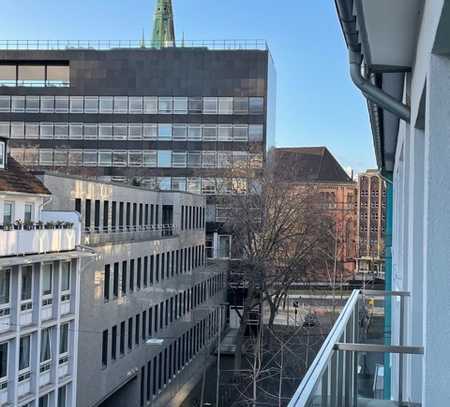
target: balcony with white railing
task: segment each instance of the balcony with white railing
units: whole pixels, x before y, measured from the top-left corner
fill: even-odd
[[[97,245],[112,242],[155,240],[177,236],[178,230],[175,225],[169,224],[162,224],[160,225],[145,225],[121,226],[104,228],[86,229],[82,239],[84,245]]]
[[[53,211],[49,212],[42,212],[42,216],[40,221],[36,222],[23,223],[18,221],[11,225],[2,225],[0,228],[0,257],[25,255],[32,254],[42,254],[56,252],[75,250],[76,246],[80,244],[80,224],[78,215],[74,212],[66,212]]]
[[[404,402],[403,395],[405,367],[405,357],[420,357],[423,353],[423,348],[419,346],[404,346],[404,328],[405,300],[410,294],[406,292],[391,292],[354,290],[339,316],[317,355],[289,403],[287,407],[392,407],[396,406],[411,407],[417,407],[421,404]],[[400,316],[398,345],[384,345],[380,343],[367,343],[367,326],[365,322],[368,314],[367,304],[373,305],[374,301],[379,301],[380,297],[398,297],[400,305]],[[394,389],[396,401],[383,399],[384,391],[384,368],[383,363],[368,363],[370,356],[376,355],[381,356],[381,362],[385,354],[390,354],[393,361],[392,384],[389,389]]]

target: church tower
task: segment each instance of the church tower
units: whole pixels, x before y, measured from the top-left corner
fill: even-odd
[[[152,46],[156,48],[173,47],[175,46],[175,34],[173,18],[172,0],[156,0],[156,7],[154,19],[154,25],[152,41]]]

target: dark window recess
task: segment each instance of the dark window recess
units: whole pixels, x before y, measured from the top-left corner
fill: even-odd
[[[143,311],[142,318],[142,340],[145,341],[147,333],[147,311]]]
[[[153,285],[154,283],[154,255],[151,255],[150,258],[150,285]]]
[[[130,276],[129,285],[130,291],[134,291],[134,269],[135,261],[136,260],[132,259],[130,261]]]
[[[142,226],[143,226],[143,204],[139,204],[139,225]]]
[[[85,228],[88,232],[90,230],[91,222],[91,200],[87,199],[85,203]]]
[[[104,299],[105,301],[109,301],[110,297],[110,265],[105,265],[104,272]]]
[[[155,266],[156,270],[156,282],[159,282],[159,277],[160,261],[160,256],[158,253],[156,256],[156,262]]]
[[[122,321],[120,325],[120,336],[119,351],[121,355],[123,355],[125,351],[125,321]]]
[[[148,329],[148,334],[150,338],[152,336],[153,324],[153,308],[149,308],[149,312]]]
[[[144,223],[147,227],[149,224],[149,205],[147,204],[145,204],[145,216]]]
[[[117,298],[119,294],[119,264],[117,261],[115,264],[114,262],[113,281],[113,296]]]
[[[147,377],[146,400],[149,401],[150,401],[151,393],[151,362],[150,360],[147,364]]]
[[[122,264],[122,280],[121,282],[122,294],[125,295],[127,290],[127,261],[123,261]]]
[[[131,205],[128,201],[127,203],[126,206],[126,225],[128,230],[130,230],[131,224]]]
[[[184,228],[184,206],[181,206],[181,230],[185,229]]]
[[[144,287],[148,287],[148,256],[146,256],[144,257],[143,268],[143,273],[144,283]]]
[[[154,206],[152,203],[150,206],[150,221],[151,225],[154,225],[155,224],[154,213]]]
[[[104,201],[103,210],[103,231],[107,232],[108,231],[109,217],[109,201]]]
[[[161,256],[161,280],[164,280],[165,276],[164,273],[165,275],[165,253],[162,253]]]
[[[117,326],[113,326],[112,328],[111,337],[111,358],[112,360],[116,360],[117,354]]]
[[[128,349],[131,350],[133,346],[133,318],[129,318],[128,321]]]
[[[100,223],[100,202],[99,200],[95,200],[94,209],[94,223],[95,231],[97,232],[99,231]]]
[[[154,332],[157,333],[158,331],[158,312],[159,306],[157,303],[154,308]]]
[[[142,273],[142,259],[140,256],[137,260],[137,279],[136,283],[137,287],[137,290],[139,290],[141,289]]]
[[[112,202],[111,213],[111,225],[112,231],[114,231],[116,230],[117,220],[117,202],[115,201]]]
[[[121,202],[119,204],[119,230],[123,230],[124,224],[124,204],[125,203]]]
[[[139,314],[134,318],[136,318],[135,325],[135,341],[136,345],[139,345],[140,341],[140,316]]]
[[[104,330],[102,336],[102,364],[103,368],[106,368],[107,367],[108,359],[108,330]]]
[[[133,215],[132,217],[133,221],[133,225],[136,230],[137,220],[137,204],[135,203],[133,203]]]
[[[82,210],[81,207],[81,199],[77,198],[75,200],[75,211],[76,211],[81,214]]]
[[[152,392],[153,396],[157,394],[157,358],[156,355],[153,359],[153,375]]]
[[[159,205],[155,205],[155,224],[160,224],[159,219]]]
[[[140,389],[140,406],[144,406],[144,400],[145,402],[144,396],[145,398],[145,366],[141,368],[141,372]]]

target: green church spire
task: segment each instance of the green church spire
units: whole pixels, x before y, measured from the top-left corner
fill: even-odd
[[[175,45],[175,34],[173,18],[172,0],[156,0],[156,7],[154,19],[154,25],[152,43],[155,48],[174,47]]]

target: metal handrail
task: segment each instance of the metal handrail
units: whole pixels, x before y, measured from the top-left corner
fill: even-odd
[[[183,40],[174,42],[169,44],[165,42],[134,40],[0,40],[0,50],[100,50],[123,49],[151,49],[170,48],[174,47],[181,48],[205,48],[215,50],[268,50],[268,45],[266,41],[261,39],[247,40],[238,39],[234,40],[228,39],[223,40]]]
[[[288,407],[302,406],[306,406],[311,395],[314,391],[319,380],[331,359],[334,352],[334,348],[344,333],[348,322],[359,300],[360,290],[353,290],[352,294],[346,303],[331,331],[319,351],[297,390],[288,405]]]

